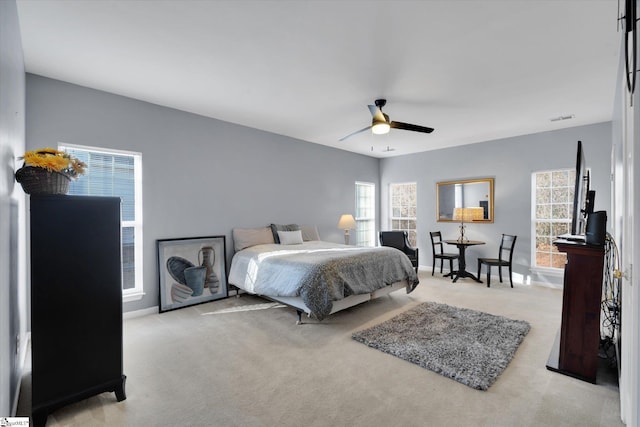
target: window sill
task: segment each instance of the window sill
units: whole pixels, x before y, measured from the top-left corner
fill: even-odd
[[[133,292],[129,293],[123,294],[123,301],[124,303],[129,302],[141,300],[145,294],[144,292]]]

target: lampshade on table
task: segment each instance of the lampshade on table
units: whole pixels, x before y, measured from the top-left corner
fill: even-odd
[[[337,227],[341,229],[345,230],[345,244],[348,245],[349,243],[349,230],[356,228],[356,223],[353,215],[349,214],[343,214],[340,218]]]

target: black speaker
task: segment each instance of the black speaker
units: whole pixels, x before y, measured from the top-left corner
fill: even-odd
[[[593,213],[595,198],[595,192],[594,190],[590,190],[587,194],[586,202],[585,211],[587,215]]]
[[[586,244],[597,245],[601,246],[605,244],[606,231],[606,224],[607,218],[606,211],[598,211],[592,213],[588,215],[586,227]]]

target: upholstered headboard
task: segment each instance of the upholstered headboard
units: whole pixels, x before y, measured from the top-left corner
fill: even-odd
[[[234,243],[234,250],[236,252],[249,247],[261,244],[280,243],[277,231],[293,231],[300,230],[302,235],[302,240],[306,241],[321,240],[316,225],[304,225],[290,224],[286,225],[274,224],[269,224],[271,226],[255,228],[235,228],[231,231]]]

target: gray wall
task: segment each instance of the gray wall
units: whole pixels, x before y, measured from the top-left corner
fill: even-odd
[[[387,229],[389,224],[388,191],[389,183],[416,181],[418,194],[418,246],[420,250],[420,265],[432,266],[432,258],[429,231],[441,230],[444,237],[453,238],[458,235],[458,223],[436,222],[436,205],[435,192],[436,182],[483,177],[495,177],[495,220],[493,224],[468,224],[466,234],[470,239],[486,241],[488,245],[472,247],[467,253],[467,264],[472,272],[476,271],[476,263],[479,256],[497,256],[501,233],[518,235],[514,254],[515,272],[534,282],[546,282],[557,285],[562,283],[562,275],[532,275],[530,270],[531,258],[531,172],[562,168],[575,168],[577,140],[582,140],[587,164],[592,170],[592,189],[596,190],[595,210],[610,210],[610,184],[612,133],[611,122],[597,124],[522,136],[385,159],[381,160],[380,171],[381,229]]]
[[[28,312],[25,258],[25,195],[14,180],[15,158],[24,152],[25,142],[25,82],[24,65],[16,4],[13,0],[2,0],[0,4],[0,184],[0,416],[12,415],[17,404],[19,382],[21,377],[26,353]]]
[[[27,74],[27,149],[55,146],[60,142],[141,152],[143,160],[144,300],[125,304],[125,312],[158,305],[158,281],[155,243],[157,239],[220,235],[227,236],[227,265],[232,255],[232,227],[257,227],[275,223],[317,224],[323,240],[343,242],[343,232],[336,227],[340,214],[355,212],[355,180],[378,183],[380,162],[376,159],[151,104],[39,76]]]
[[[227,265],[232,255],[231,228],[263,226],[271,222],[317,224],[323,239],[342,242],[342,232],[335,227],[341,213],[354,213],[354,181],[374,182],[379,188],[380,229],[388,229],[388,187],[390,183],[415,181],[418,185],[418,246],[422,248],[420,264],[431,266],[431,256],[428,230],[442,230],[445,236],[457,236],[457,223],[436,223],[435,218],[435,184],[439,181],[485,177],[495,177],[495,222],[491,224],[471,224],[466,231],[470,238],[487,241],[487,245],[470,249],[468,263],[474,271],[477,256],[496,256],[500,233],[516,234],[515,271],[526,280],[561,284],[562,275],[533,275],[529,269],[531,256],[531,173],[535,171],[575,167],[576,140],[583,141],[588,164],[592,168],[597,210],[609,210],[611,131],[610,122],[475,144],[379,160],[147,103],[34,75],[27,75],[27,149],[54,145],[60,142],[143,152],[144,236],[144,300],[125,304],[125,312],[157,305],[158,287],[155,240],[164,238],[227,235]]]

